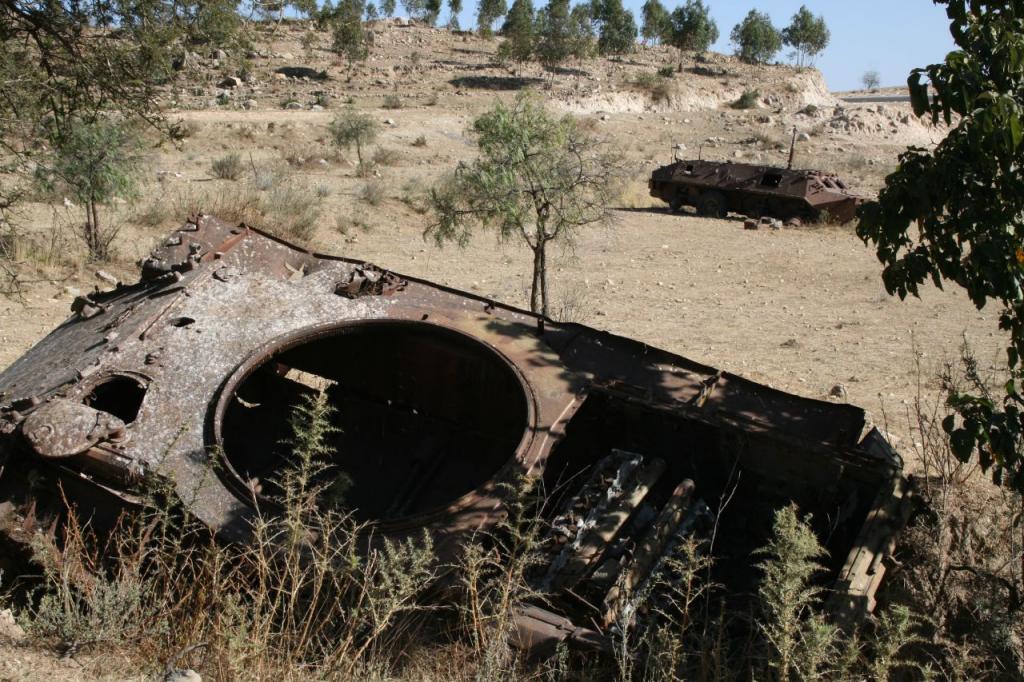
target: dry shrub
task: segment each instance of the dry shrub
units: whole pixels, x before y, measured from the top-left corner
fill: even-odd
[[[758,108],[761,95],[759,90],[753,89],[743,91],[739,98],[730,105],[734,109],[744,110]]]
[[[282,158],[293,168],[304,169],[336,162],[341,158],[338,150],[322,144],[314,143],[306,143],[297,145],[287,145],[281,150]]]
[[[186,139],[194,137],[200,133],[204,127],[203,123],[197,120],[185,119],[178,119],[171,124],[171,136],[177,139]]]
[[[361,200],[373,206],[378,206],[386,199],[386,184],[379,179],[374,178],[367,181],[360,193]]]
[[[216,178],[234,181],[241,177],[244,169],[240,154],[236,153],[231,153],[214,160],[211,165],[211,174]]]
[[[892,598],[909,604],[917,613],[926,615],[925,642],[918,647],[948,679],[1019,679],[1024,673],[1024,620],[1022,616],[1024,534],[1022,495],[992,484],[979,469],[976,452],[970,463],[955,458],[942,423],[949,413],[944,396],[964,390],[991,397],[995,386],[1001,391],[1004,380],[996,370],[986,376],[966,341],[958,360],[945,362],[938,375],[939,394],[926,390],[927,371],[921,367],[920,353],[916,351],[918,384],[917,397],[901,416],[913,437],[912,448],[921,466],[918,490],[924,506],[907,531],[902,535],[894,571],[886,587]]]
[[[584,116],[576,119],[578,129],[582,132],[589,133],[595,132],[599,127],[599,120],[593,116]]]
[[[665,206],[664,202],[650,195],[650,191],[647,185],[644,181],[634,179],[626,183],[621,192],[619,200],[622,207],[627,208],[653,208]]]
[[[653,102],[657,103],[670,101],[674,90],[673,82],[659,73],[643,73],[634,78],[629,84],[634,90],[645,93]]]
[[[383,98],[382,108],[386,109],[395,110],[403,108],[403,100],[396,94],[388,94]]]
[[[412,146],[417,147],[427,147],[427,140],[425,135],[420,135],[412,142]]]
[[[401,200],[404,204],[416,213],[421,215],[425,214],[430,210],[429,193],[429,189],[420,178],[414,177],[408,180],[402,187]]]
[[[390,148],[382,147],[378,147],[372,158],[373,163],[380,166],[396,166],[400,164],[402,159],[402,154],[397,150]]]
[[[180,221],[190,214],[199,212],[215,216],[230,223],[245,223],[265,230],[283,238],[306,242],[312,239],[321,213],[321,194],[316,187],[311,188],[305,185],[297,178],[287,178],[269,169],[258,169],[252,182],[241,183],[230,192],[225,192],[188,185],[169,199],[161,208],[166,211],[167,220]],[[159,213],[155,210],[147,219],[154,220]],[[265,178],[260,173],[268,173]]]

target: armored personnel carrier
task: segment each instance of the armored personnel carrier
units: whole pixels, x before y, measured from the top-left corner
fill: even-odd
[[[865,200],[850,192],[846,184],[834,174],[811,170],[798,170],[761,165],[697,160],[680,160],[655,170],[649,182],[650,194],[668,203],[673,212],[685,206],[695,207],[701,215],[721,218],[732,212],[754,218],[769,217],[789,222],[804,221],[842,224],[855,219],[857,207]]]

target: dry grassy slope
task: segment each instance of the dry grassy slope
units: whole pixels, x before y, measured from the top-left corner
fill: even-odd
[[[193,132],[180,149],[163,148],[153,155],[143,200],[115,212],[123,227],[119,263],[107,268],[133,279],[133,264],[192,207],[228,212],[258,193],[252,186],[250,164],[309,195],[319,187],[319,224],[310,242],[320,250],[369,259],[387,267],[524,305],[530,260],[512,244],[495,249],[492,235],[482,235],[463,253],[454,248],[439,250],[421,238],[428,219],[404,202],[475,152],[467,129],[475,115],[524,84],[534,87],[556,108],[569,110],[607,97],[607,105],[590,106],[584,123],[617,147],[632,173],[615,226],[581,234],[574,250],[558,262],[555,293],[560,306],[584,322],[624,334],[800,394],[823,399],[835,383],[845,383],[850,401],[865,407],[877,418],[898,412],[916,394],[911,336],[928,352],[927,362],[954,354],[965,332],[986,359],[997,357],[996,310],[977,311],[957,292],[926,291],[923,300],[900,303],[884,295],[875,258],[847,228],[746,232],[739,223],[667,215],[646,194],[646,179],[653,166],[668,161],[676,143],[706,157],[784,163],[792,124],[811,136],[797,147],[797,166],[834,169],[865,194],[875,193],[906,143],[940,139],[941,133],[908,119],[905,105],[835,106],[817,72],[743,65],[730,57],[712,55],[699,64],[689,57],[672,81],[669,103],[650,103],[631,83],[639,76],[680,58],[668,48],[646,48],[622,61],[592,59],[547,76],[531,65],[499,67],[491,59],[497,42],[433,29],[381,24],[375,28],[375,46],[367,63],[349,68],[324,49],[329,36],[313,34],[320,45],[304,55],[301,28],[287,25],[244,60],[251,82],[218,89],[221,78],[237,74],[236,54],[216,64],[210,55],[197,55],[186,85],[165,98]],[[93,287],[92,271],[60,251],[64,266],[43,268],[45,280],[29,289],[23,303],[0,301],[0,367],[9,363],[66,315],[73,290]],[[377,146],[389,153],[374,179],[355,177],[354,154],[335,155],[328,142],[326,125],[348,99],[384,124]],[[248,168],[238,181],[212,180],[209,162],[229,152],[240,152]],[[747,88],[761,91],[762,108],[741,112],[722,105]],[[45,234],[52,222],[51,208],[40,204],[29,207],[23,221]],[[326,71],[326,81],[274,76],[282,65]],[[401,97],[401,109],[380,108],[388,94]],[[367,183],[383,196],[374,206],[364,199]],[[708,76],[690,72],[693,67],[724,70],[724,75]],[[276,217],[271,210],[256,223],[273,229]],[[807,102],[823,103],[817,112],[799,113]],[[898,422],[889,428],[904,437],[910,433]]]

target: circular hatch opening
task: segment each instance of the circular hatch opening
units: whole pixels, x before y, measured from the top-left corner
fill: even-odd
[[[524,386],[514,368],[491,348],[456,331],[423,322],[376,322],[355,324],[317,332],[285,342],[258,363],[246,367],[228,386],[219,406],[220,426],[217,435],[227,465],[250,497],[255,493],[273,504],[282,473],[293,463],[289,418],[298,404],[323,390],[332,411],[330,420],[337,431],[328,437],[333,451],[327,476],[333,479],[343,475],[352,482],[341,491],[342,506],[363,521],[392,520],[447,506],[494,476],[516,453],[528,426],[529,408]]]

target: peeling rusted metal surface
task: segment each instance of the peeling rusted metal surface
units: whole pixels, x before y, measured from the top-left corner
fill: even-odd
[[[144,262],[140,281],[76,301],[71,317],[0,374],[0,463],[14,457],[51,467],[75,481],[77,494],[133,504],[136,483],[147,477],[166,479],[193,513],[226,540],[246,540],[257,504],[273,506],[275,477],[286,460],[287,415],[302,396],[323,390],[336,411],[338,465],[354,482],[344,501],[381,537],[404,538],[431,531],[441,551],[452,551],[467,531],[495,526],[504,516],[503,485],[525,474],[542,480],[551,494],[549,563],[532,579],[538,587],[561,594],[586,593],[591,612],[579,606],[524,612],[519,633],[526,640],[591,642],[625,609],[642,618],[645,606],[629,602],[630,594],[658,579],[668,559],[688,537],[700,537],[714,519],[723,582],[742,592],[754,569],[746,554],[764,543],[772,511],[792,501],[821,521],[833,560],[837,612],[853,615],[871,607],[893,539],[905,517],[901,461],[857,408],[787,394],[638,342],[577,324],[558,323],[493,301],[354,260],[310,253],[251,228],[196,214]],[[723,509],[725,498],[743,500]]]
[[[852,221],[864,199],[850,191],[846,184],[835,174],[813,170],[797,170],[750,164],[696,160],[681,160],[654,170],[649,183],[651,195],[664,201],[676,212],[683,206],[694,206],[701,214],[713,217],[725,217],[727,213],[736,213],[755,218],[768,217],[790,222],[823,220],[840,224]]]

